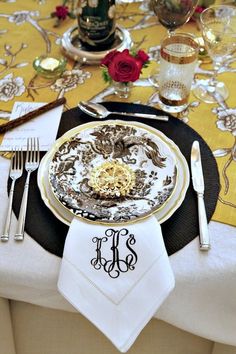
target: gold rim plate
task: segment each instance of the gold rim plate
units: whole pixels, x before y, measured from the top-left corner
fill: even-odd
[[[137,128],[141,128],[157,136],[166,144],[167,144],[171,151],[175,156],[178,173],[177,183],[173,192],[169,199],[154,214],[160,223],[166,221],[175,211],[179,207],[183,201],[189,184],[189,173],[188,166],[185,159],[176,144],[159,131],[142,123],[134,122],[127,123],[123,121],[113,121],[99,122],[92,122],[81,125],[71,130],[66,133],[54,143],[51,149],[44,157],[41,162],[38,173],[38,184],[43,201],[59,220],[68,225],[70,224],[74,216],[71,212],[60,203],[55,197],[54,193],[52,192],[48,177],[49,166],[54,155],[61,145],[64,142],[81,131],[95,126],[107,124],[115,125],[119,124],[132,126]],[[136,219],[132,221],[137,221],[140,219]]]

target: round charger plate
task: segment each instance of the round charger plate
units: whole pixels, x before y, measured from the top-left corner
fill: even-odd
[[[63,154],[56,152],[59,148],[62,152],[68,150],[68,139],[71,143],[71,137],[83,130],[88,132],[92,127],[94,130],[94,124],[104,127],[112,125],[114,126],[119,123],[125,127],[129,126],[137,129],[139,133],[143,133],[159,142],[161,150],[169,155],[168,172],[177,173],[178,170],[178,179],[174,178],[173,182],[170,182],[169,173],[167,173],[168,177],[168,184],[166,189],[171,188],[169,194],[166,199],[166,191],[159,200],[159,204],[148,206],[149,210],[146,212],[140,209],[139,217],[144,217],[155,212],[155,215],[160,223],[168,219],[181,204],[183,200],[189,184],[189,175],[187,163],[176,145],[162,133],[144,124],[135,122],[126,123],[122,121],[113,121],[102,122],[93,122],[82,125],[73,129],[57,140],[53,147],[44,157],[41,162],[38,173],[38,184],[43,201],[59,220],[68,225],[70,224],[74,216],[73,208],[66,207],[59,201],[60,197],[57,193],[58,188],[56,188],[56,196],[53,192],[48,178],[48,171],[51,170],[51,176],[55,176],[55,167],[60,171],[63,166],[59,163],[53,164],[53,155],[60,159],[64,159]],[[120,212],[119,220],[114,220],[114,212],[112,218],[106,218],[105,223],[123,221],[133,221],[126,209],[124,215],[129,216],[127,220],[120,218],[122,213]],[[130,199],[127,204],[132,207],[134,203],[137,205],[137,201]],[[66,156],[70,159],[73,155],[79,157],[75,151]],[[166,172],[164,168],[162,175],[166,177]],[[72,169],[69,168],[68,173],[73,173]],[[158,183],[156,183],[156,190],[158,190]],[[149,175],[155,178],[150,171]],[[86,207],[84,212],[89,213]],[[134,221],[138,218],[135,214]],[[117,211],[117,207],[115,207],[113,211]],[[150,159],[149,164],[153,165]],[[139,158],[138,163],[142,162]],[[142,200],[140,206],[144,203]],[[69,195],[66,191],[65,195]],[[71,187],[71,182],[68,186]],[[148,169],[144,167],[145,171]],[[161,170],[157,168],[157,171]],[[143,149],[142,145],[140,148]]]
[[[125,49],[130,49],[132,45],[132,40],[129,31],[122,27],[117,25],[115,35],[115,39],[114,43],[110,49],[103,51],[88,51],[82,47],[78,37],[78,26],[74,26],[68,29],[63,35],[61,40],[61,44],[64,54],[72,59],[76,61],[83,60],[88,64],[95,65],[100,64],[101,61],[107,53],[113,50],[117,50],[121,51]]]

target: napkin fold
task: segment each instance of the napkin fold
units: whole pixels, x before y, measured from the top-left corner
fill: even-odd
[[[152,216],[144,220],[131,224],[111,225],[96,225],[74,218],[71,224],[66,240],[58,281],[58,288],[60,292],[71,304],[94,324],[98,329],[102,331],[121,352],[126,352],[133,343],[141,331],[153,316],[159,307],[174,287],[174,278],[163,240],[160,226],[156,217]]]

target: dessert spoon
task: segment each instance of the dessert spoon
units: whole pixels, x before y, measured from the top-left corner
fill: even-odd
[[[79,108],[85,113],[95,118],[103,119],[107,117],[108,115],[112,114],[124,116],[144,118],[152,119],[157,120],[168,121],[168,116],[160,116],[152,114],[129,112],[131,113],[125,112],[120,112],[110,111],[106,109],[103,105],[96,103],[81,101],[78,105]]]

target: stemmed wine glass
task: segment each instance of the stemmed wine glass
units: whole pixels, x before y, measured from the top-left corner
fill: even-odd
[[[202,12],[200,16],[200,24],[205,45],[212,60],[213,61],[214,73],[211,79],[207,80],[200,80],[199,83],[193,91],[196,97],[207,103],[215,103],[215,99],[214,96],[217,95],[223,100],[227,98],[229,93],[227,88],[223,82],[219,82],[216,78],[219,70],[223,63],[236,49],[236,8],[226,5],[214,5],[216,6],[211,6]]]
[[[159,22],[165,27],[167,28],[169,36],[172,35],[177,28],[183,25],[190,19],[194,12],[198,2],[198,0],[152,0],[151,5],[154,12],[158,18]]]

